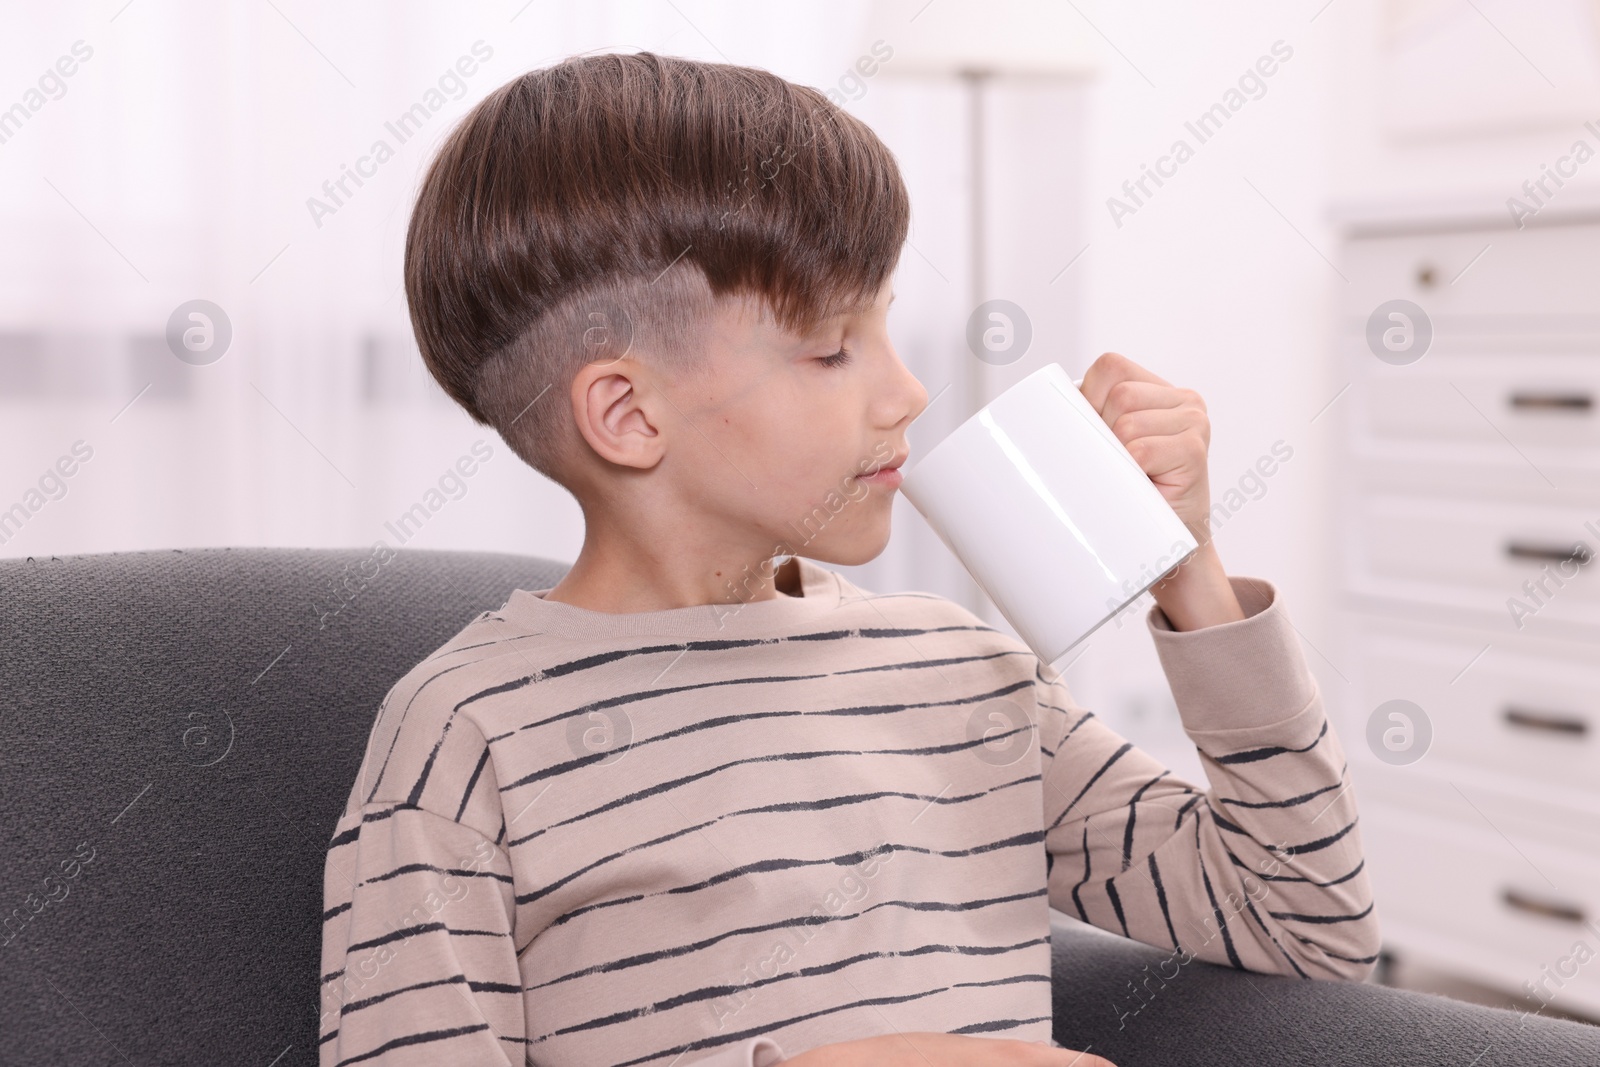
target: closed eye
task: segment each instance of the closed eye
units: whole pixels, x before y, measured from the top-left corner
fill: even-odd
[[[841,348],[838,352],[823,358],[818,361],[827,367],[836,367],[841,366],[849,362],[853,356],[846,348]]]

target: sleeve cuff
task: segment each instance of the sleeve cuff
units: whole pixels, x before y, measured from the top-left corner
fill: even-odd
[[[1274,584],[1264,579],[1232,575],[1228,579],[1246,618],[1188,631],[1176,631],[1158,605],[1151,607],[1145,618],[1186,730],[1246,729],[1282,723],[1303,711],[1316,696],[1316,685]]]

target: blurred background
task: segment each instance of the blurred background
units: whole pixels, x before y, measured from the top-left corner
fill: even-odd
[[[225,545],[496,550],[572,560],[583,539],[577,504],[454,407],[425,373],[410,334],[399,272],[409,208],[426,162],[452,124],[495,85],[577,52],[647,50],[764,67],[820,89],[871,125],[899,157],[914,208],[890,321],[899,352],[936,400],[912,432],[913,460],[991,396],[1049,361],[1079,377],[1100,352],[1116,350],[1206,399],[1212,422],[1213,533],[1229,572],[1275,582],[1348,752],[1389,952],[1381,979],[1554,1014],[1600,1019],[1600,621],[1600,595],[1587,565],[1600,541],[1600,161],[1600,2],[1587,0],[1293,0],[1223,4],[895,0],[752,6],[724,0],[497,1],[481,3],[111,0],[0,7],[0,555],[18,557]],[[1193,781],[1205,781],[1146,633],[1147,596],[1057,663],[1078,701]],[[933,589],[1003,621],[903,498],[889,550],[848,576],[868,590]],[[967,343],[972,322],[1008,339],[979,352]],[[469,479],[448,474],[473,449],[489,454]]]

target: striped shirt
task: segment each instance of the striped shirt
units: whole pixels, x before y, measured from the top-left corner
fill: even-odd
[[[1026,646],[947,599],[925,593],[869,594],[820,564],[800,559],[801,596],[630,614],[599,613],[516,589],[501,609],[483,613],[394,685],[378,711],[351,799],[334,829],[325,865],[320,1064],[767,1065],[819,1045],[897,1032],[930,1031],[1049,1042],[1051,1030],[1049,907],[1173,953],[1171,970],[1195,958],[1239,968],[1319,979],[1363,979],[1372,969],[1379,941],[1344,755],[1272,583],[1232,577],[1246,619],[1178,633],[1156,606],[1145,617],[1188,735],[1199,749],[1210,789],[1186,782],[1086,711]]]

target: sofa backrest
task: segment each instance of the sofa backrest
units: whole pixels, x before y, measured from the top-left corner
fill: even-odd
[[[512,590],[551,587],[567,567],[551,560],[497,553],[233,548],[0,560],[0,923],[0,1063],[217,1063],[312,1067],[316,1061],[323,861],[327,842],[357,772],[370,725],[389,686],[478,614],[501,606]]]

